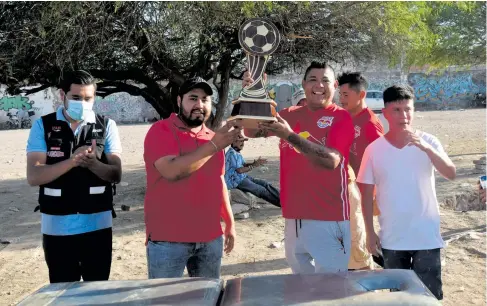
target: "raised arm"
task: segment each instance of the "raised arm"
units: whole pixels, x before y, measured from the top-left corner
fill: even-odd
[[[337,150],[330,148],[324,146],[310,141],[304,138],[293,132],[285,139],[296,148],[316,165],[328,169],[333,169],[337,168],[340,163],[342,156]]]
[[[409,145],[414,145],[427,154],[436,170],[445,178],[449,180],[454,180],[456,176],[456,167],[443,149],[440,143],[437,139],[433,138],[430,142],[425,141],[422,137],[418,135],[419,131],[415,133],[411,131],[408,131],[408,137]]]
[[[236,128],[230,131],[230,128],[237,124],[234,122],[227,122],[227,124],[218,130],[212,140],[193,151],[183,155],[177,155],[177,148],[174,147],[170,148],[165,147],[170,141],[167,137],[173,137],[171,133],[167,133],[163,136],[155,130],[149,132],[145,141],[145,154],[149,160],[154,160],[153,164],[159,172],[161,176],[170,181],[177,181],[186,178],[199,169],[216,153],[231,144],[240,132],[241,128]],[[166,142],[161,144],[162,137],[166,137]]]
[[[273,133],[277,136],[287,141],[296,148],[312,162],[316,165],[328,169],[334,169],[338,167],[343,157],[344,151],[347,155],[353,140],[354,133],[353,130],[353,125],[350,118],[346,118],[341,122],[334,125],[330,130],[327,140],[327,146],[312,142],[304,138],[293,132],[288,123],[278,114],[277,117],[278,121],[273,123],[262,123],[261,125],[264,129]]]

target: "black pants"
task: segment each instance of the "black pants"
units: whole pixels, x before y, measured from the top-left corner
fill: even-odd
[[[110,273],[112,258],[112,228],[105,229],[76,235],[62,236],[43,235],[43,247],[46,261],[49,271],[49,278],[51,283],[80,281],[81,277],[86,281],[108,280]]]
[[[438,300],[442,300],[443,296],[441,274],[441,266],[440,249],[409,251],[403,251],[382,249],[384,260],[384,268],[389,269],[406,269],[413,270],[424,284]]]

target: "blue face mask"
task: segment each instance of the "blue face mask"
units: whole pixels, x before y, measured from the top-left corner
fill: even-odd
[[[88,115],[92,114],[93,103],[74,100],[68,100],[68,107],[66,110],[67,113],[70,118],[76,121],[81,121],[86,119]]]

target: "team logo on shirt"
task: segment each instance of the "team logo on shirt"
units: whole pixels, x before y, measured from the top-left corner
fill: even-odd
[[[361,129],[360,126],[355,125],[354,130],[355,128],[355,138],[359,137],[361,133]]]
[[[55,132],[60,132],[61,130],[61,126],[52,126],[52,131]]]
[[[317,122],[318,127],[321,128],[325,128],[332,125],[332,120],[333,122],[334,117],[322,116]]]

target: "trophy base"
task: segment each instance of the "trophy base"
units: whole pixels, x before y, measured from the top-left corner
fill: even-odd
[[[271,103],[259,103],[247,101],[242,101],[237,104],[235,104],[232,110],[231,116],[242,115],[252,116],[275,117],[276,113],[275,105]]]
[[[259,123],[262,122],[267,122],[276,121],[278,120],[274,117],[260,116],[240,115],[235,115],[237,116],[232,116],[227,119],[228,120],[240,119],[243,127],[245,128],[252,129],[258,129],[259,127]]]
[[[250,98],[246,98],[248,97],[242,98],[244,97],[240,97],[236,100],[232,101],[232,104],[236,105],[243,102],[260,103],[265,103],[273,105],[275,108],[277,105],[277,104],[274,100],[270,99],[260,99],[254,98],[256,99]]]

